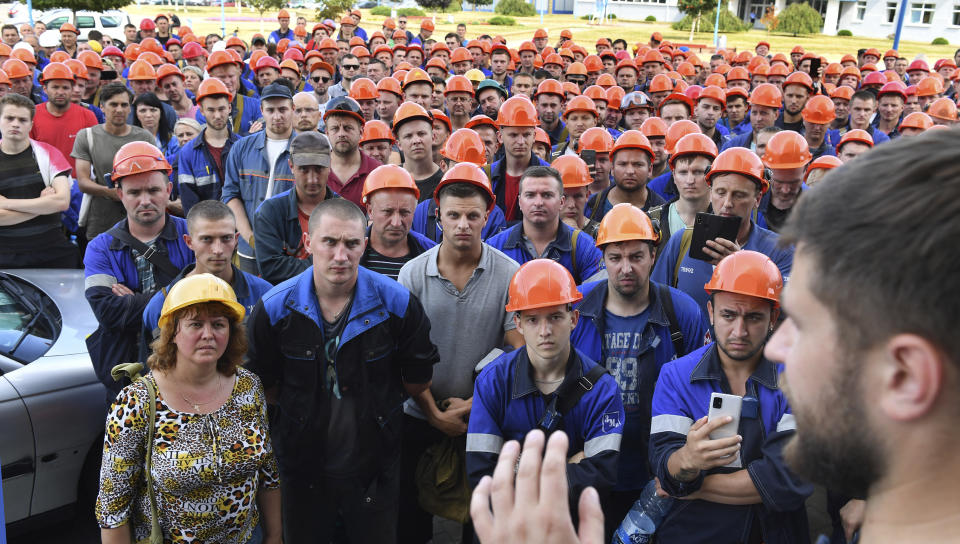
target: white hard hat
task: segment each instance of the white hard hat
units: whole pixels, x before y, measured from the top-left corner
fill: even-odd
[[[51,29],[45,31],[39,35],[38,40],[39,46],[46,48],[57,47],[60,43],[60,35],[59,30]],[[25,42],[19,42],[17,46]],[[24,44],[29,48],[29,44]]]

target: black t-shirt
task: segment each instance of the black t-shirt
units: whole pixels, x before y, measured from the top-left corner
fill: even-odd
[[[46,215],[41,215],[14,225],[0,226],[0,253],[22,253],[62,246],[69,243],[61,229],[60,214],[54,213]],[[37,161],[33,154],[32,148],[28,146],[25,150],[13,156],[0,150],[0,195],[9,199],[29,199],[38,198],[46,186],[40,173]]]
[[[779,232],[786,220],[791,210],[781,210],[775,207],[771,202],[764,213],[764,217],[767,223],[767,228],[775,232]]]
[[[414,257],[414,252],[409,252],[405,255],[401,257],[389,257],[379,253],[368,243],[367,247],[364,254],[361,259],[360,264],[366,268],[386,276],[394,280],[398,279],[399,272],[403,265]]]
[[[444,173],[439,167],[434,174],[429,177],[422,180],[415,180],[417,186],[420,192],[419,202],[422,202],[433,197],[434,191],[443,177]]]

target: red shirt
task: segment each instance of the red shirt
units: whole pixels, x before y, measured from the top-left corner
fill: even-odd
[[[506,221],[512,221],[520,218],[514,217],[516,209],[519,193],[519,184],[521,176],[510,176],[505,170],[504,175],[505,191],[504,195],[505,199],[504,206],[506,211],[505,216]]]
[[[82,129],[99,124],[96,117],[91,111],[77,104],[71,104],[66,113],[58,117],[49,112],[45,103],[36,104],[33,125],[29,138],[50,144],[61,152],[69,163],[71,168],[75,168],[75,158],[71,156],[76,135]]]
[[[362,209],[365,209],[361,201],[362,191],[367,174],[383,163],[360,151],[361,155],[361,163],[359,169],[345,182],[341,181],[331,169],[328,177],[327,186],[332,189],[343,198],[349,200],[354,203]]]
[[[309,215],[305,213],[298,208],[298,221],[300,225],[302,232],[308,232]],[[307,259],[311,256],[307,253],[306,246],[301,246],[299,251],[296,256],[299,259]]]

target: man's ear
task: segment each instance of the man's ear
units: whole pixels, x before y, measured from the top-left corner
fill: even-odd
[[[942,397],[945,393],[946,377],[946,365],[950,364],[943,352],[926,339],[914,334],[899,334],[889,339],[878,351],[877,358],[880,365],[877,371],[880,397],[879,402],[881,410],[890,418],[904,423],[926,417],[942,403]]]

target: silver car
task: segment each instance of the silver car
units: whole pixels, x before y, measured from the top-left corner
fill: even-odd
[[[106,411],[105,389],[97,378],[87,353],[85,338],[96,329],[97,322],[84,295],[84,279],[82,270],[16,270],[0,272],[0,472],[2,476],[4,514],[8,529],[15,530],[38,516],[65,513],[76,503],[91,508],[96,494]]]

